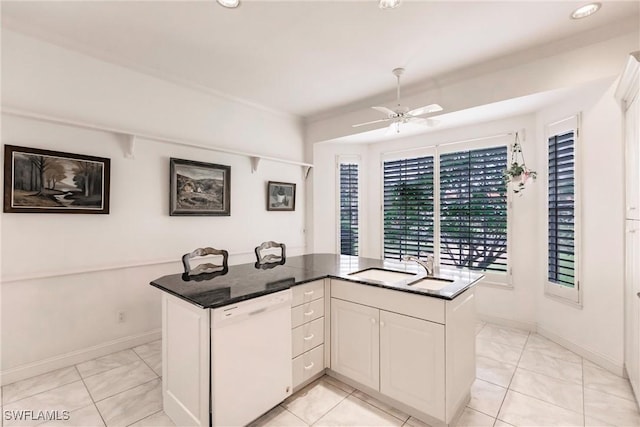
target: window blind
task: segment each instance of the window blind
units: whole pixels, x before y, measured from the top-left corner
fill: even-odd
[[[358,255],[358,164],[340,164],[340,253],[344,255]]]
[[[419,256],[422,252],[433,253],[434,247],[434,164],[433,155],[424,157],[391,161],[385,161],[383,169],[384,233],[384,258],[395,259],[399,260],[405,255]]]
[[[507,146],[449,153],[440,155],[440,264],[473,269],[503,272],[507,271],[507,190],[503,175],[507,162]]]
[[[550,137],[548,141],[548,260],[548,281],[567,287],[574,287],[575,283],[575,146],[574,131]]]

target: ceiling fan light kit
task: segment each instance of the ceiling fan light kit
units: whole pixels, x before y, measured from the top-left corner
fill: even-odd
[[[581,19],[589,16],[597,12],[601,8],[602,4],[597,2],[593,2],[595,3],[590,3],[582,6],[574,10],[571,15],[571,19]]]
[[[379,8],[382,9],[393,9],[399,7],[401,3],[401,0],[379,0]]]
[[[400,124],[412,123],[428,127],[432,127],[438,124],[437,120],[421,118],[420,116],[431,113],[442,111],[444,109],[438,104],[432,104],[420,107],[411,110],[407,107],[400,104],[400,78],[406,69],[403,68],[396,68],[391,71],[397,80],[396,97],[397,106],[393,109],[382,106],[375,106],[370,108],[387,115],[387,118],[352,125],[352,127],[358,127],[378,123],[387,122],[391,122],[388,129],[387,134],[394,133],[400,133]]]
[[[237,8],[240,4],[240,0],[215,0],[218,2],[217,3],[226,8]]]

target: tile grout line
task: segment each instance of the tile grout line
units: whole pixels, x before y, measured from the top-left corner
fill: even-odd
[[[362,399],[357,396],[353,395],[353,393],[357,390],[366,395],[374,399],[376,399],[372,396],[370,396],[361,390],[355,389],[351,394],[353,397],[371,406],[392,417],[404,422],[408,421],[408,419],[412,416],[408,414],[405,415],[408,415],[407,419],[403,421],[401,418],[399,418],[386,410]],[[396,410],[401,411],[400,410],[389,405],[387,405]]]
[[[340,388],[334,385],[327,382],[325,383],[331,386],[346,393],[347,393],[343,398],[325,412],[313,422],[308,425],[312,426],[315,424],[332,410],[336,407],[349,396],[352,395],[355,390],[355,387],[352,392],[348,393]],[[315,383],[322,382],[322,377],[319,378],[319,379],[315,381]]]
[[[501,411],[503,405],[507,395],[511,389],[511,384],[514,378],[523,355],[525,349],[530,337],[531,333],[529,332],[526,337],[525,342],[517,362],[515,366],[516,366],[516,368],[513,373],[511,377],[508,385],[507,385],[505,394],[499,407],[495,419],[494,424],[494,426],[497,421]]]
[[[544,376],[548,378],[556,380],[574,384],[575,385],[581,385],[583,381],[578,381],[565,378],[560,378],[552,376],[549,374],[533,370],[533,369],[525,367],[517,366],[518,369],[521,369],[531,373]]]
[[[74,365],[74,367],[78,373],[85,388],[91,400],[93,405],[100,417],[102,421],[104,426],[108,426],[102,414],[98,408],[95,401],[88,388],[85,382],[84,383],[84,379],[80,373],[79,368],[78,370],[77,365]]]
[[[123,390],[117,392],[117,393],[107,396],[96,401],[96,403],[101,402],[107,399],[129,390],[130,390],[141,385],[146,384],[152,381],[161,378],[150,368],[153,373],[155,377],[151,379],[138,384],[132,386]],[[93,397],[90,391],[89,392],[89,393],[93,400]],[[83,382],[84,384],[84,379]],[[86,383],[85,386],[86,388]],[[88,386],[87,389],[88,391]]]
[[[160,413],[161,412],[163,412],[163,409],[160,409],[160,410],[142,418],[139,420],[133,422],[129,424],[127,424],[127,427],[129,427],[134,424],[145,419],[153,416]]]
[[[73,380],[62,384],[57,385],[54,387],[32,394],[10,402],[2,403],[3,411],[5,406],[10,405],[28,398],[44,393],[49,392],[56,389],[73,383],[78,381],[78,378]],[[46,375],[52,372],[59,370],[75,367],[75,364],[67,367],[54,370],[54,371],[47,372],[41,375]],[[36,377],[40,375],[38,375],[33,377],[27,378],[23,381],[31,379]],[[20,381],[8,384],[9,385],[14,384]],[[3,392],[3,400],[4,398],[4,390]],[[81,375],[79,379],[82,379]],[[5,385],[3,388],[7,386]],[[76,371],[77,373],[77,368]]]
[[[125,392],[132,390],[137,387],[147,384],[156,380],[160,378],[158,377],[157,377],[150,380],[137,385],[128,389],[122,391],[113,395],[100,400],[96,403],[96,407],[97,407],[97,403],[101,402],[119,395]],[[143,417],[132,422],[132,424],[142,420],[143,419],[153,414],[150,414]],[[106,422],[105,421],[105,426],[109,427]],[[163,410],[165,409],[161,409],[161,412]]]
[[[282,404],[277,405],[279,406],[284,409],[284,410],[292,415],[297,419],[301,421],[305,424],[305,426],[309,427],[309,425],[303,420],[295,414],[287,409],[286,407],[282,406]]]
[[[97,401],[96,404],[119,395],[123,393],[131,390],[135,388],[149,383],[156,380],[160,379],[160,377],[156,376],[156,377],[136,385],[128,388],[112,395],[106,397]]]
[[[118,366],[111,368],[107,369],[103,371],[92,374],[85,377],[80,372],[76,365],[74,365],[79,374],[82,379],[89,378],[93,377],[97,375],[103,374],[112,370],[121,368],[125,366],[128,366],[132,364],[137,363],[140,361],[145,361],[132,349],[128,349],[133,351],[133,353],[137,356],[139,360],[132,361],[132,362],[121,364]],[[91,360],[95,360],[97,359],[93,359]],[[107,356],[102,356],[105,357]]]
[[[146,360],[136,353],[138,356],[147,367],[155,374],[159,377],[161,377],[161,375],[158,375],[155,371],[149,364]],[[135,350],[133,350],[134,352],[135,354]],[[162,366],[161,367],[162,369]]]
[[[82,378],[78,379],[80,380],[76,379],[68,383],[62,384],[56,387],[42,391],[39,392],[8,403],[6,405],[2,405],[4,412],[4,408],[9,405],[13,405],[24,400],[37,396],[41,394],[50,392],[58,388],[64,387],[79,381],[82,381]],[[86,389],[86,384],[85,387]]]

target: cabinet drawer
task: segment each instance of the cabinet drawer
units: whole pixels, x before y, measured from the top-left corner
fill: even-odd
[[[292,287],[292,307],[324,297],[324,280],[318,280],[309,283],[297,286]]]
[[[292,357],[296,357],[305,352],[315,347],[324,342],[324,316],[311,322],[302,325],[293,329],[292,332]]]
[[[294,328],[323,316],[324,314],[324,297],[292,308],[292,328]]]
[[[317,374],[321,372],[324,368],[324,345],[322,344],[315,348],[293,359],[292,364],[292,369],[293,387],[295,387]]]

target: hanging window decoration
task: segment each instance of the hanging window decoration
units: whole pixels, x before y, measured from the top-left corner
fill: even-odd
[[[512,186],[514,193],[521,195],[525,188],[525,184],[530,180],[534,182],[538,174],[526,166],[524,155],[519,140],[519,135],[516,131],[515,137],[515,141],[512,147],[511,154],[511,161],[508,168],[504,172],[504,177],[507,184]]]

